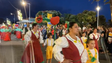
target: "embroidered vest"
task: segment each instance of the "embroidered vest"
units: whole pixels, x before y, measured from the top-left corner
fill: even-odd
[[[98,52],[97,54],[97,49],[94,48],[95,54],[95,55],[94,57],[88,48],[87,47],[86,51],[87,49],[88,59],[86,63],[96,63],[97,61],[97,56]]]

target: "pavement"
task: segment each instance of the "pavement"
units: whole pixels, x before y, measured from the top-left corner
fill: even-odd
[[[15,35],[12,34],[11,36],[11,40],[13,41],[5,41],[7,42],[2,41],[0,44],[0,63],[19,63],[21,59],[21,57],[24,51],[25,47],[25,45],[23,41],[19,39],[17,39]],[[106,59],[104,54],[100,54],[100,58],[99,56],[100,60],[100,63],[108,63],[108,61]],[[42,47],[42,44],[41,47],[43,53],[44,61],[46,61],[46,50],[45,52],[46,48],[47,47]],[[58,63],[53,57],[52,62],[53,63]],[[112,61],[112,56],[110,56],[110,57]]]

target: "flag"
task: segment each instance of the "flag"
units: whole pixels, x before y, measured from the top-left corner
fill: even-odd
[[[47,18],[50,19],[52,18],[52,14],[47,13]]]

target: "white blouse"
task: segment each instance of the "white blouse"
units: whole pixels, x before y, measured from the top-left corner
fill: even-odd
[[[44,45],[45,47],[45,45],[49,46],[53,46],[54,42],[54,40],[52,39],[46,39]],[[47,43],[48,40],[48,45]]]
[[[43,41],[42,33],[40,31],[37,31],[36,34],[33,30],[29,31],[25,34],[25,36],[24,37],[26,45],[27,45],[30,40],[31,42],[31,38],[32,34],[31,32],[32,31],[37,38],[40,37],[39,40],[41,44],[45,41]],[[39,36],[39,32],[40,32],[40,36]]]
[[[93,35],[96,37],[94,38],[99,40],[100,36],[100,34],[99,33],[95,34],[93,33],[89,35],[90,39],[93,39]]]
[[[87,50],[85,49],[82,55],[81,61],[83,62],[81,63],[86,63],[88,59],[88,57]],[[95,50],[93,49],[89,49],[93,56],[95,56]],[[99,63],[99,56],[98,55],[99,55],[97,50],[97,58],[98,63]]]
[[[62,48],[66,48],[70,46],[69,45],[67,39],[65,37],[62,37],[58,38],[55,42],[55,46],[53,48],[54,57],[57,61],[62,62],[63,62],[64,58],[63,54],[59,53],[62,51]],[[76,36],[77,38],[77,42],[75,44],[74,42],[75,40],[68,34],[67,33],[66,37],[73,42],[74,44],[77,48],[79,52],[80,55],[80,57],[84,49],[84,47],[80,40],[80,38]],[[79,41],[80,41],[80,42],[79,43]],[[74,54],[75,54],[75,53],[74,52]]]

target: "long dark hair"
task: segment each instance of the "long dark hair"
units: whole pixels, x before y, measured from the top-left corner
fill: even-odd
[[[71,28],[75,25],[73,24],[78,24],[75,22],[70,22],[69,24],[69,28]]]
[[[76,24],[78,23],[74,22],[70,22],[69,25],[69,29],[73,27],[75,23]],[[70,32],[70,30],[67,31]]]

